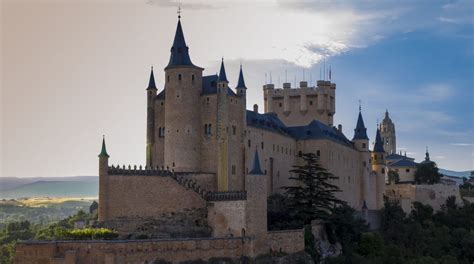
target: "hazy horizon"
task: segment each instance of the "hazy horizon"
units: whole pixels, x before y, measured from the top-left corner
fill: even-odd
[[[474,160],[474,35],[473,6],[469,1],[433,1],[428,4],[406,2],[358,3],[354,1],[279,1],[275,0],[247,1],[189,1],[182,1],[182,25],[193,63],[205,68],[204,74],[216,73],[222,56],[225,61],[230,86],[235,87],[240,63],[242,63],[248,90],[247,105],[250,110],[257,103],[263,111],[262,85],[271,78],[278,87],[285,81],[285,70],[291,83],[305,79],[314,83],[319,78],[323,60],[332,68],[332,79],[337,85],[335,125],[342,124],[344,134],[351,140],[358,113],[358,101],[362,100],[362,111],[370,140],[374,141],[376,125],[387,108],[396,127],[398,149],[421,162],[427,145],[432,158],[440,168],[458,171],[474,170]],[[101,0],[95,1],[7,0],[1,2],[1,130],[0,177],[35,177],[94,176],[98,174],[98,154],[103,133],[106,137],[110,164],[145,164],[146,92],[151,65],[155,66],[155,78],[160,92],[163,88],[164,75],[162,70],[167,63],[177,20],[177,1],[162,0],[122,1]]]

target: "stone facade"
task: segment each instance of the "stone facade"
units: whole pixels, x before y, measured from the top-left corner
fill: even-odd
[[[408,213],[413,209],[413,202],[420,202],[424,204],[429,205],[435,210],[439,210],[446,201],[448,197],[453,196],[455,197],[458,204],[462,203],[458,185],[435,184],[431,185],[423,184],[424,185],[406,184],[392,184],[387,186],[386,194],[388,198],[399,203],[405,212]]]

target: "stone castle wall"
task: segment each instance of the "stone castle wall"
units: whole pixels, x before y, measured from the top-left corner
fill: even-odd
[[[211,238],[207,239],[154,240],[133,240],[99,241],[76,241],[32,242],[21,243],[17,245],[17,252],[14,263],[19,264],[41,263],[42,264],[84,264],[95,263],[99,264],[132,263],[152,263],[159,260],[177,263],[184,261],[201,260],[207,260],[212,257],[217,258],[221,257],[236,258],[247,255],[248,249],[250,245],[250,241],[242,238]]]
[[[284,231],[270,232],[265,239],[256,239],[245,237],[182,239],[122,240],[100,241],[77,241],[21,242],[17,244],[14,263],[21,264],[39,263],[44,264],[87,264],[91,263],[106,264],[133,263],[154,263],[154,261],[165,261],[173,263],[202,260],[206,261],[212,258],[228,258],[239,259],[243,257],[255,258],[259,255],[274,252],[283,252],[289,254],[304,251],[304,230],[288,230]]]
[[[107,197],[103,198],[107,200],[106,214],[108,218],[100,220],[109,220],[114,218],[127,217],[156,217],[164,213],[169,213],[183,211],[187,209],[206,208],[206,202],[202,197],[193,190],[186,188],[178,183],[176,180],[169,176],[147,175],[104,175],[106,178]]]
[[[405,212],[408,213],[413,209],[412,203],[416,201],[429,205],[435,210],[439,210],[443,204],[445,204],[447,198],[455,195],[457,204],[462,202],[459,191],[459,186],[455,185],[437,184],[430,185],[424,184],[425,185],[405,184],[392,184],[386,186],[386,194],[391,200],[398,201]]]

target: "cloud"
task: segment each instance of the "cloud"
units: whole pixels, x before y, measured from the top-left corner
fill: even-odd
[[[450,143],[450,145],[455,146],[464,146],[462,147],[467,146],[474,146],[474,144],[472,143]]]

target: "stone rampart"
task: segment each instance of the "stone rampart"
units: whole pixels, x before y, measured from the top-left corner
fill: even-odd
[[[268,232],[267,237],[267,246],[270,251],[275,252],[284,252],[289,254],[297,252],[303,251],[305,247],[304,240],[304,229],[299,229],[297,230],[292,230],[272,231]]]
[[[251,242],[249,239],[241,238],[209,238],[207,239],[154,240],[125,240],[103,241],[63,241],[41,242],[25,242],[17,244],[16,255],[14,263],[19,264],[33,263],[52,264],[75,264],[102,263],[106,264],[125,263],[153,263],[161,261],[165,261],[173,263],[196,260],[208,260],[211,258],[239,258],[247,255]]]

